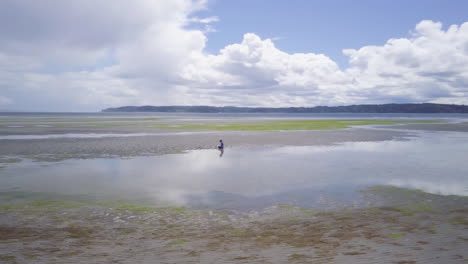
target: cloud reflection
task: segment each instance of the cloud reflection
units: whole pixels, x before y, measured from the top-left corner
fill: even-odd
[[[123,159],[70,160],[57,163],[41,163],[25,162],[4,168],[0,180],[0,191],[18,187],[23,190],[73,194],[100,195],[113,195],[137,198],[150,197],[159,201],[166,201],[180,205],[189,204],[194,196],[204,197],[206,203],[221,196],[205,195],[214,192],[226,194],[230,194],[229,199],[263,199],[267,197],[276,202],[287,199],[285,194],[301,192],[304,197],[314,193],[344,193],[371,185],[382,184],[419,189],[432,193],[448,195],[468,195],[468,165],[466,161],[466,149],[468,149],[468,134],[444,131],[443,133],[427,133],[409,141],[358,142],[329,146],[236,149],[230,147],[229,154],[220,159],[218,150],[197,150],[181,154]]]

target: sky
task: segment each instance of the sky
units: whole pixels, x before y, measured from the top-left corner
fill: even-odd
[[[2,0],[0,4],[0,110],[21,111],[99,111],[104,108],[128,105],[196,105],[268,107],[431,102],[468,105],[468,0],[424,0],[401,1],[298,0],[284,1],[254,0],[99,0],[41,0]]]

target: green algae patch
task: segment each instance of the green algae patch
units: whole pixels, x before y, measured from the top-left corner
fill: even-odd
[[[325,130],[344,129],[353,126],[376,125],[389,125],[415,123],[438,123],[441,121],[427,120],[373,120],[363,119],[341,120],[327,120],[322,119],[318,120],[294,120],[276,121],[254,122],[243,122],[235,123],[237,122],[216,124],[212,123],[196,124],[155,124],[154,126],[159,128],[168,129],[197,130],[209,130],[232,131],[267,131],[290,130]]]
[[[392,211],[399,212],[408,216],[429,214],[433,215],[440,214],[444,212],[450,211],[450,207],[454,204],[461,204],[468,198],[467,196],[449,195],[435,194],[422,191],[423,190],[405,188],[386,185],[378,185],[369,187],[359,191],[362,194],[367,195],[371,195],[371,197],[378,197],[381,199],[388,201],[393,201],[394,205],[377,208],[380,210]]]
[[[20,263],[18,262],[17,262],[16,257],[12,255],[0,255],[0,262],[3,263]]]
[[[446,195],[430,193],[419,189],[412,189],[403,187],[399,187],[390,185],[377,185],[369,187],[358,191],[364,194],[368,193],[379,194],[385,194],[402,196],[402,195],[406,197],[410,196],[414,196],[418,197],[422,195],[437,197],[443,197],[453,199],[468,199],[468,196],[456,195]],[[409,206],[414,207],[418,209],[425,210],[429,209],[432,205],[427,201],[417,204],[409,204]]]
[[[238,235],[242,235],[246,234],[246,231],[242,229],[232,228],[228,229],[228,230],[231,234]]]
[[[7,212],[16,211],[26,213],[32,213],[45,211],[69,209],[84,207],[101,207],[106,208],[120,212],[128,211],[128,212],[144,214],[145,213],[183,214],[191,212],[186,207],[172,206],[168,206],[167,204],[155,203],[155,201],[137,200],[99,200],[78,196],[41,193],[13,192],[0,192],[0,212]]]
[[[162,209],[169,211],[169,212],[178,213],[183,213],[187,212],[187,208],[183,207],[171,206],[167,206],[169,207],[165,207]]]
[[[137,230],[134,228],[116,228],[117,231],[122,235],[128,235],[136,232]]]
[[[416,213],[415,212],[409,209],[405,208],[396,208],[397,210],[403,214],[407,215],[408,216],[412,216]]]
[[[456,195],[449,195],[446,197],[449,197],[453,199],[461,199],[468,200],[468,196]]]
[[[103,207],[107,207],[114,210],[119,211],[126,211],[134,213],[150,213],[159,211],[162,209],[151,205],[150,203],[142,201],[128,201],[116,200],[114,201],[110,200],[112,201],[96,202],[95,205]]]
[[[429,202],[425,201],[426,202],[416,203],[412,203],[408,204],[408,207],[412,209],[414,212],[423,213],[437,213],[438,211],[434,209],[434,205]]]
[[[378,193],[376,194],[383,193],[395,194],[404,195],[414,195],[429,194],[419,189],[412,189],[387,185],[375,185],[359,191],[362,193]]]
[[[400,233],[398,234],[392,234],[389,236],[390,238],[395,239],[400,238],[405,236],[405,234],[404,233]]]
[[[183,245],[189,242],[188,240],[176,240],[174,241],[173,241],[169,244],[174,245]]]
[[[315,215],[319,213],[320,211],[316,209],[303,209],[301,210],[303,214],[308,215]]]
[[[139,205],[131,204],[120,204],[116,206],[115,209],[121,211],[128,211],[136,213],[148,213],[156,211],[157,209],[152,207]]]
[[[72,224],[62,229],[64,231],[68,233],[69,237],[74,238],[90,238],[96,230],[92,228],[83,227],[81,226]]]
[[[23,208],[24,206],[25,205],[9,204],[3,204],[5,205],[0,205],[0,212],[4,212],[13,211],[16,209]]]
[[[411,210],[406,208],[392,207],[381,207],[377,209],[381,211],[397,212],[408,216],[413,216],[415,214],[414,211]]]
[[[412,216],[417,214],[420,213],[430,213],[432,214],[437,213],[441,213],[437,210],[435,210],[433,205],[429,202],[422,202],[418,203],[412,203],[408,204],[404,207],[383,207],[379,208],[380,210],[387,211],[393,211],[401,213],[408,216]]]
[[[293,209],[294,207],[294,205],[285,203],[279,203],[281,204],[277,204],[277,207],[280,209]]]
[[[232,258],[232,260],[239,261],[246,261],[253,260],[256,258],[253,256],[239,256]]]
[[[295,254],[292,254],[288,256],[288,260],[300,260],[308,258],[308,256],[301,254],[293,253]]]
[[[0,164],[3,163],[7,164],[14,163],[18,163],[22,161],[22,159],[18,157],[0,157]]]
[[[77,202],[64,201],[54,200],[39,200],[31,203],[31,205],[34,207],[45,208],[75,208],[80,207],[85,205],[85,204]]]
[[[468,219],[467,217],[457,216],[456,217],[452,217],[448,219],[448,223],[449,222],[453,224],[456,224],[468,226]]]
[[[69,209],[81,207],[86,205],[86,204],[78,202],[65,201],[53,200],[37,200],[33,201],[27,201],[16,202],[7,204],[0,204],[0,211],[14,211],[33,212],[37,210],[54,210]]]
[[[164,206],[166,207],[153,206],[147,203],[141,202],[143,203],[132,203],[120,201],[110,201],[106,202],[103,202],[95,204],[97,205],[111,208],[118,211],[127,211],[135,213],[152,213],[156,212],[173,214],[175,213],[179,214],[188,212],[187,208],[183,207],[173,206]]]

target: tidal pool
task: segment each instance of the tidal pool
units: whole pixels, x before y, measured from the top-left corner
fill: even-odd
[[[327,146],[285,147],[227,148],[222,155],[218,150],[195,150],[180,154],[146,157],[79,160],[75,159],[58,162],[36,162],[25,160],[15,163],[3,163],[0,169],[0,192],[31,192],[85,196],[100,199],[106,198],[144,200],[156,203],[166,203],[197,208],[232,209],[256,209],[278,204],[295,205],[306,208],[323,208],[364,205],[369,201],[364,201],[358,191],[373,185],[388,185],[416,189],[435,194],[468,196],[468,164],[467,160],[468,134],[455,132],[422,133],[417,137],[404,141],[356,142]]]

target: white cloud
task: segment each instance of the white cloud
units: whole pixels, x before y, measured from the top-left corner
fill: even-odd
[[[14,108],[23,110],[92,111],[111,106],[152,104],[156,105],[185,104],[269,106],[303,106],[363,103],[420,102],[468,103],[468,23],[443,29],[440,23],[425,20],[419,23],[408,38],[391,39],[381,46],[366,46],[356,50],[343,50],[350,60],[350,67],[343,70],[330,58],[323,54],[305,53],[289,54],[276,48],[272,39],[264,39],[252,33],[245,34],[241,42],[226,46],[217,54],[206,54],[205,47],[208,33],[216,31],[210,23],[219,21],[218,17],[198,17],[196,11],[206,8],[206,1],[174,0],[142,0],[129,2],[121,0],[78,1],[47,0],[43,1],[8,0],[0,2],[0,93]],[[193,23],[200,24],[201,29],[191,29]]]
[[[345,72],[356,81],[355,91],[372,96],[381,97],[387,100],[394,98],[400,98],[412,101],[436,101],[445,98],[451,98],[455,100],[467,102],[468,66],[468,22],[459,26],[453,25],[446,31],[442,30],[442,24],[430,21],[422,21],[417,25],[411,38],[391,39],[383,46],[367,46],[357,50],[345,50],[344,53],[350,57],[350,68]]]
[[[0,95],[0,106],[12,105],[11,104],[13,103],[12,100],[6,97]]]
[[[210,16],[212,17],[201,18],[197,17],[193,17],[188,20],[190,22],[198,23],[207,24],[220,21],[218,20],[220,19],[216,16]]]
[[[276,48],[270,39],[263,40],[253,33],[246,33],[241,43],[229,45],[220,51],[219,55],[194,54],[191,64],[187,65],[182,73],[182,78],[188,81],[187,85],[193,85],[192,93],[208,94],[214,99],[211,104],[233,104],[273,106],[296,105],[310,105],[316,103],[308,99],[321,100],[320,103],[328,104],[330,92],[325,84],[333,82],[342,83],[346,77],[339,69],[338,65],[324,54],[288,54]]]
[[[458,26],[454,25],[444,32],[440,23],[429,21],[421,21],[410,38],[390,39],[384,46],[365,46],[358,50],[343,50],[350,59],[350,67],[343,71],[327,56],[320,54],[288,54],[277,49],[270,39],[263,40],[251,33],[245,34],[242,43],[227,46],[217,55],[203,55],[193,58],[192,64],[185,67],[182,77],[198,85],[194,92],[210,94],[221,104],[227,103],[229,98],[239,98],[238,104],[280,106],[349,104],[356,103],[423,102],[468,103],[468,22]],[[248,93],[249,98],[243,98]]]
[[[190,23],[189,17],[193,12],[205,8],[206,1],[173,0],[141,0],[137,1],[109,0],[95,1],[87,0],[76,2],[72,1],[50,0],[38,2],[21,0],[10,1],[0,1],[0,92],[16,99],[16,109],[33,110],[79,110],[92,111],[113,105],[150,103],[155,104],[165,104],[178,96],[172,93],[179,81],[177,73],[194,51],[199,52],[204,48],[206,38],[203,32],[184,28]],[[203,23],[208,23],[214,18],[209,18]]]

